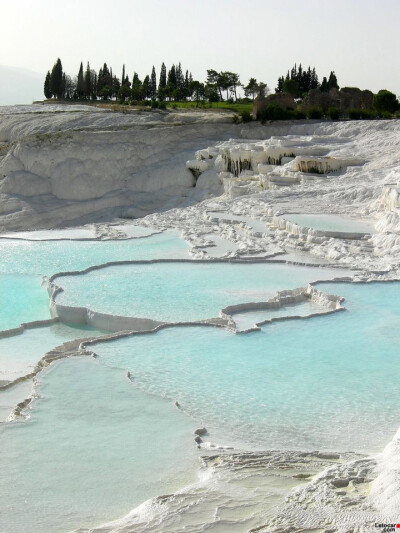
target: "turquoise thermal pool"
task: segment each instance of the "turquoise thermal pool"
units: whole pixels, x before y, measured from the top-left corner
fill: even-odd
[[[195,447],[193,443],[193,421],[163,399],[143,393],[135,388],[124,371],[108,368],[89,358],[72,358],[55,364],[39,376],[41,383],[38,389],[41,398],[36,400],[29,421],[0,425],[1,452],[0,457],[0,489],[2,504],[0,508],[0,530],[6,532],[52,533],[65,532],[83,526],[94,526],[127,513],[136,505],[153,496],[169,493],[195,480],[196,474]]]
[[[0,273],[51,275],[58,271],[83,269],[89,266],[111,261],[130,260],[143,260],[159,258],[188,258],[188,247],[184,240],[180,239],[177,231],[170,230],[163,233],[140,239],[124,240],[82,241],[47,241],[37,242],[16,240],[0,239]]]
[[[317,279],[324,280],[349,275],[348,271],[323,268],[311,268],[274,263],[269,264],[197,263],[167,263],[137,264],[110,266],[79,275],[59,276],[54,283],[65,290],[56,297],[56,303],[64,305],[86,307],[99,312],[117,315],[152,318],[156,320],[172,322],[181,321],[194,321],[218,316],[220,310],[228,305],[269,299],[279,290],[305,286],[310,282]]]
[[[359,220],[344,216],[329,214],[285,214],[284,218],[303,227],[308,227],[322,231],[352,233],[374,233],[375,231],[373,224],[365,221]]]
[[[196,427],[208,427],[203,446],[233,446],[235,451],[281,449],[379,452],[399,427],[400,377],[399,352],[400,282],[360,284],[328,282],[316,286],[325,293],[344,296],[347,311],[305,320],[278,321],[261,327],[261,331],[240,335],[221,328],[205,326],[170,327],[153,334],[140,334],[87,345],[87,355],[60,360],[37,375],[33,401],[25,412],[30,418],[0,424],[1,452],[0,457],[1,531],[39,533],[59,533],[83,527],[92,527],[123,516],[146,499],[178,490],[197,480],[199,452],[193,439]],[[41,285],[41,275],[49,276],[58,271],[79,270],[108,261],[136,260],[141,262],[100,268],[84,274],[59,276],[53,281],[64,289],[56,298],[57,303],[90,308],[101,312],[169,321],[193,321],[214,317],[227,305],[268,299],[280,290],[306,286],[309,282],[349,276],[350,271],[320,267],[301,267],[281,263],[145,262],[152,259],[188,258],[188,246],[173,232],[130,241],[55,241],[51,242],[1,241],[0,295],[3,302],[0,329],[17,326],[21,322],[49,317],[47,291]],[[28,374],[45,353],[66,341],[103,334],[85,326],[58,324],[24,331],[21,335],[0,339],[0,383]],[[304,315],[323,310],[318,303],[304,302],[271,311],[252,311],[235,316],[243,329],[273,316]],[[0,392],[0,422],[5,420],[16,404],[32,394],[32,379]],[[92,350],[98,357],[88,356]]]
[[[379,451],[399,427],[400,381],[399,349],[400,341],[398,326],[400,315],[399,283],[366,285],[322,284],[323,291],[344,295],[348,311],[311,319],[274,323],[263,327],[262,331],[244,335],[236,335],[216,328],[172,328],[150,335],[127,337],[111,343],[96,344],[93,349],[107,365],[131,371],[135,384],[143,390],[171,399],[176,399],[197,419],[211,428],[212,439],[225,444],[262,449],[318,449],[367,451]]]
[[[60,270],[74,270],[109,261],[146,259],[178,257],[188,257],[188,247],[176,231],[168,231],[147,238],[122,241],[52,241],[37,242],[17,240],[0,239],[0,303],[0,330],[14,328],[25,322],[50,318],[48,306],[48,297],[46,287],[41,285],[43,275],[49,276]]]
[[[32,372],[39,361],[47,352],[67,341],[92,337],[101,335],[101,332],[87,326],[74,326],[72,327],[59,323],[49,326],[25,330],[22,334],[5,338],[0,340],[0,380],[4,380],[12,381]]]
[[[46,289],[41,286],[41,277],[33,274],[11,274],[0,274],[0,330],[10,329],[17,327],[22,323],[31,321],[49,319],[50,315],[48,305],[48,295]]]

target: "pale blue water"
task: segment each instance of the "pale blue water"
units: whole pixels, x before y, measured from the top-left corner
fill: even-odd
[[[37,320],[41,320],[51,318],[48,307],[49,301],[47,291],[41,285],[41,277],[33,274],[12,274],[8,273],[0,275],[0,330],[8,329],[16,327],[22,323]]]
[[[0,392],[0,422],[6,422],[8,418],[18,404],[30,396],[32,392],[33,380],[25,380],[8,389],[2,390]]]
[[[290,316],[299,316],[303,317],[317,313],[326,311],[326,308],[311,301],[306,301],[300,303],[283,306],[277,309],[270,309],[254,311],[249,311],[238,313],[234,313],[232,316],[238,331],[246,330],[255,327],[257,323],[260,323],[266,320],[270,320]]]
[[[218,316],[220,310],[228,305],[246,302],[265,300],[273,296],[277,290],[305,286],[311,281],[318,279],[330,279],[348,274],[348,272],[323,268],[311,268],[281,264],[161,263],[154,264],[136,264],[103,268],[83,275],[58,277],[54,282],[65,290],[57,296],[57,303],[79,306],[84,306],[97,311],[120,315],[152,318],[165,321],[191,321]]]
[[[179,233],[175,231],[170,231],[141,239],[114,241],[52,241],[38,242],[0,239],[0,273],[18,273],[44,275],[51,275],[59,271],[76,270],[84,269],[89,266],[104,263],[110,261],[180,257],[188,257],[188,247],[184,240],[179,238]]]
[[[304,321],[279,322],[263,327],[261,332],[238,336],[221,329],[200,327],[171,328],[152,335],[140,335],[94,346],[99,358],[71,358],[57,363],[40,375],[39,398],[34,402],[30,421],[0,425],[0,532],[57,533],[84,526],[88,527],[120,517],[149,497],[174,491],[194,480],[197,463],[192,430],[205,424],[212,442],[250,449],[281,448],[380,451],[400,425],[400,332],[400,283],[359,285],[330,283],[319,286],[326,292],[345,296],[348,311]],[[79,301],[105,311],[176,320],[193,320],[217,315],[221,306],[269,297],[277,290],[304,285],[312,280],[344,275],[342,271],[281,265],[165,264],[105,268],[88,275],[62,279],[70,284],[62,298],[78,297]],[[48,243],[0,242],[1,262],[0,295],[4,310],[0,320],[12,327],[22,321],[43,318],[39,314],[47,310],[47,292],[40,287],[40,275],[62,270],[77,269],[105,261],[186,255],[186,244],[166,235],[135,241],[95,243]],[[11,339],[0,339],[0,371],[22,373],[51,348],[67,339],[86,336],[86,330],[59,326],[31,331]],[[4,395],[0,415],[5,417],[13,402],[22,400],[29,388],[29,384]],[[172,406],[177,399],[184,411]]]
[[[98,336],[104,333],[87,326],[68,326],[60,323],[50,326],[25,330],[22,334],[5,338],[0,340],[0,380],[7,380],[11,381],[28,374],[32,372],[39,360],[49,351],[67,341]],[[0,403],[2,393],[0,390]]]
[[[265,326],[261,332],[247,335],[235,335],[223,330],[199,327],[163,330],[154,335],[129,337],[112,343],[97,345],[95,350],[105,364],[131,370],[137,387],[170,399],[177,399],[198,421],[211,429],[211,439],[257,449],[278,448],[378,451],[384,446],[400,425],[400,334],[398,326],[400,317],[400,283],[360,285],[340,284],[322,284],[323,290],[345,296],[348,311],[304,321],[281,322]]]
[[[305,227],[310,227],[317,230],[357,233],[372,233],[375,231],[373,222],[370,222],[354,219],[344,216],[329,214],[286,214],[284,218]]]
[[[30,421],[0,425],[1,452],[0,457],[0,531],[7,533],[50,533],[64,532],[83,526],[89,527],[121,516],[127,513],[137,504],[153,496],[169,493],[195,480],[196,474],[196,448],[193,440],[194,422],[171,404],[153,396],[142,393],[127,379],[125,371],[107,368],[91,358],[71,358],[55,364],[40,377],[39,393],[43,397],[35,402]]]
[[[41,286],[42,276],[54,274],[59,271],[82,269],[92,265],[112,261],[177,257],[188,257],[188,246],[179,236],[178,232],[171,231],[147,238],[123,241],[82,241],[30,242],[15,240],[0,240],[0,330],[17,327],[23,322],[50,318],[48,307],[48,297],[46,288]]]

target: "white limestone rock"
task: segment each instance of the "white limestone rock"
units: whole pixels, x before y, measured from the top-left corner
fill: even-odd
[[[51,184],[49,180],[35,174],[22,170],[9,172],[8,174],[4,179],[0,181],[0,193],[6,194],[14,194],[29,197],[51,194],[52,190]]]
[[[218,175],[214,169],[209,169],[201,174],[197,180],[196,185],[196,189],[206,189],[218,196],[222,193],[223,189],[221,182]]]
[[[24,166],[18,158],[14,156],[12,152],[8,152],[6,156],[0,161],[0,177],[5,177],[11,172],[24,170]]]

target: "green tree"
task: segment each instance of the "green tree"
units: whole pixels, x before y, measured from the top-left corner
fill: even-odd
[[[78,78],[76,84],[76,92],[78,96],[79,99],[82,99],[85,93],[85,84],[83,76],[83,65],[81,61],[81,66],[79,67]]]
[[[165,99],[166,93],[165,89],[166,89],[167,82],[167,78],[166,67],[164,63],[165,62],[163,62],[161,67],[159,80],[158,91],[158,97],[161,101]]]
[[[206,84],[210,89],[213,85],[218,91],[221,102],[223,99],[222,94],[222,90],[221,86],[219,82],[221,81],[220,75],[216,70],[212,69],[208,69],[207,72],[207,80]]]
[[[299,83],[294,79],[284,80],[282,91],[283,89],[283,93],[288,94],[294,97],[297,97],[299,93]]]
[[[139,78],[138,74],[135,72],[132,79],[131,94],[132,99],[136,101],[141,100],[142,100],[144,96],[143,93],[143,88],[141,80]]]
[[[92,94],[92,78],[89,61],[88,63],[87,61],[87,65],[84,76],[84,97],[89,100]]]
[[[311,72],[310,81],[310,89],[314,89],[318,88],[320,84],[319,85],[318,75],[317,75],[315,67],[314,67]],[[336,76],[334,79],[336,80]],[[334,75],[333,71],[332,74]],[[337,85],[337,82],[336,83]]]
[[[101,97],[104,100],[106,100],[112,96],[112,92],[113,84],[112,74],[105,62],[103,66],[99,71],[97,79],[97,95]]]
[[[112,95],[113,97],[117,97],[119,93],[121,87],[121,83],[118,77],[114,75],[112,78]]]
[[[328,81],[326,77],[323,77],[323,80],[320,87],[321,92],[329,92],[329,88]]]
[[[122,74],[121,81],[121,86],[124,86],[126,82],[125,68],[125,64],[123,64]]]
[[[157,93],[157,82],[156,73],[154,65],[153,65],[151,74],[150,83],[150,98],[155,98]]]
[[[257,92],[258,84],[255,78],[250,78],[249,82],[248,82],[247,86],[244,87],[244,92],[247,97],[251,96],[253,101],[254,101],[255,97],[255,95]]]
[[[176,70],[175,65],[172,65],[171,69],[168,71],[167,82],[165,89],[165,95],[170,99],[176,99],[177,93],[177,83]]]
[[[168,73],[167,81],[167,85],[169,85],[175,88],[176,88],[177,84],[177,80],[176,69],[174,65],[172,65],[172,66]]]
[[[204,99],[205,95],[205,88],[204,84],[196,80],[195,80],[190,83],[189,91],[190,90],[196,102],[196,107],[200,106],[199,105],[199,102]]]
[[[62,64],[60,58],[58,58],[51,71],[49,87],[52,94],[57,98],[62,98],[64,94],[64,89],[65,85],[64,81],[63,76]]]
[[[283,85],[285,80],[283,76],[282,76],[278,78],[277,87],[275,88],[275,92],[278,93],[282,93],[283,91]]]
[[[205,96],[208,100],[210,102],[218,102],[220,101],[220,97],[219,92],[217,88],[214,84],[205,84]]]
[[[380,112],[386,112],[393,113],[398,110],[400,106],[395,94],[389,91],[384,89],[379,91],[374,97],[373,103],[376,110]]]
[[[331,71],[329,77],[328,82],[328,86],[329,90],[333,88],[339,89],[339,84],[338,86],[337,78],[334,71]]]
[[[181,63],[179,61],[179,63],[176,67],[176,84],[177,86],[179,99],[180,99],[184,96],[185,80],[182,69]]]
[[[263,99],[270,93],[269,88],[266,83],[261,82],[257,84],[257,98],[259,99]]]
[[[50,77],[51,79],[50,71],[48,71],[46,75],[45,81],[44,84],[44,94],[46,98],[47,99],[51,99],[52,95],[52,93],[50,89]]]
[[[149,75],[146,75],[146,76],[143,81],[142,88],[143,93],[143,97],[147,99],[147,98],[151,98],[151,83]]]
[[[237,87],[241,85],[239,74],[228,71],[226,72],[220,74],[222,74],[226,77],[228,85],[228,89],[232,92],[231,93],[235,100],[237,100]]]

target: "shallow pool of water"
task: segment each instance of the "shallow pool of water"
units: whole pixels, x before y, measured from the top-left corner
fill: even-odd
[[[284,218],[297,224],[304,227],[309,227],[318,230],[325,231],[357,233],[374,233],[375,231],[373,222],[365,221],[344,216],[331,214],[286,214]]]
[[[48,306],[49,301],[47,291],[41,284],[42,277],[34,274],[4,274],[0,276],[0,330],[3,330],[17,327],[22,323],[37,320],[51,319]]]
[[[0,239],[0,273],[28,273],[42,275],[51,275],[59,271],[83,269],[89,266],[112,261],[166,258],[188,258],[188,247],[184,240],[180,239],[179,232],[171,230],[166,232],[148,237],[129,240],[89,241],[50,241],[38,242]]]
[[[138,387],[155,394],[176,400],[202,424],[210,428],[210,440],[257,449],[276,448],[378,451],[383,447],[400,425],[400,337],[398,326],[400,315],[400,283],[361,285],[339,284],[322,284],[323,290],[345,296],[348,311],[303,321],[280,322],[264,326],[262,331],[244,335],[236,335],[223,330],[199,327],[163,330],[153,335],[141,335],[122,339],[112,343],[95,345],[94,349],[105,364],[130,370]]]
[[[0,508],[0,530],[5,532],[50,533],[65,532],[80,527],[94,526],[127,513],[136,505],[150,497],[171,492],[195,479],[197,449],[193,441],[194,423],[170,403],[137,390],[126,376],[126,371],[108,368],[89,358],[71,358],[57,363],[41,375],[39,391],[41,398],[35,401],[30,420],[0,426],[2,449],[0,456],[0,491],[2,504]]]
[[[137,264],[109,267],[76,276],[64,276],[56,278],[55,283],[65,290],[57,296],[56,302],[61,304],[85,307],[101,312],[119,315],[151,318],[163,321],[194,321],[218,316],[220,310],[226,306],[246,302],[266,300],[273,296],[277,290],[307,286],[309,282],[318,279],[330,279],[348,274],[344,271],[321,268],[310,268],[280,264],[168,263],[157,263],[153,264]]]
[[[39,361],[47,352],[67,341],[98,336],[103,333],[87,326],[68,326],[60,323],[50,326],[25,330],[22,334],[0,339],[0,380],[5,380],[12,381],[32,372]]]
[[[305,317],[317,313],[326,312],[327,308],[311,301],[300,302],[300,303],[283,306],[277,309],[272,309],[249,311],[231,314],[236,326],[237,330],[241,331],[253,328],[259,323],[269,320],[291,316]]]
[[[169,231],[146,238],[121,241],[56,241],[34,242],[19,240],[0,240],[0,330],[14,328],[25,322],[50,318],[48,306],[48,297],[46,288],[41,286],[42,276],[54,274],[59,271],[82,269],[92,265],[113,261],[164,258],[188,258],[188,246],[179,236],[178,231]]]

